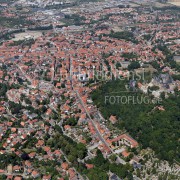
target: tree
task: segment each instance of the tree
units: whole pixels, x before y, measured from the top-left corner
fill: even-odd
[[[116,161],[117,157],[115,154],[112,154],[110,157],[111,161],[114,162]]]
[[[140,68],[140,65],[138,61],[132,61],[134,62],[130,62],[132,63],[128,65],[128,70],[132,70]]]
[[[6,175],[0,175],[0,180],[4,180],[8,177]]]
[[[77,125],[77,121],[78,122],[74,117],[73,117],[69,118],[69,119],[65,121],[63,125],[68,125],[73,126]]]
[[[121,66],[120,62],[117,62],[116,64],[116,68],[117,70],[120,66],[121,68]]]
[[[26,98],[24,99],[26,104],[30,104],[31,106],[32,102],[29,100],[31,99]]]
[[[69,156],[68,154],[68,160],[71,162],[73,162],[77,159],[75,157],[70,154]]]
[[[61,88],[65,88],[65,84],[63,82],[61,85]]]
[[[123,52],[122,57],[124,57],[124,58],[129,60],[130,59],[135,59],[133,58],[137,59],[138,56],[136,56],[138,55],[132,52],[130,53],[124,53]]]
[[[154,68],[158,70],[160,69],[160,65],[156,62],[158,61],[153,61],[151,64],[153,67]]]
[[[126,31],[119,32],[115,32],[111,31],[111,33],[109,35],[110,37],[118,39],[125,39],[126,41],[130,41],[134,43],[138,43],[138,42],[135,38],[132,32]]]

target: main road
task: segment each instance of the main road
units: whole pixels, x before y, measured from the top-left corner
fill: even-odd
[[[103,137],[96,126],[95,122],[94,122],[89,113],[88,110],[87,110],[85,105],[80,96],[78,91],[74,91],[76,94],[78,98],[86,113],[89,119],[93,125],[95,130],[96,130],[96,133],[98,137],[101,141],[103,144],[104,142],[104,145],[108,148],[111,153],[116,155],[114,151],[113,151],[109,145]],[[118,156],[117,157],[117,161],[122,164],[126,164],[126,162]]]

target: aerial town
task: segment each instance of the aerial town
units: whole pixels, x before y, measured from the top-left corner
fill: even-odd
[[[180,1],[176,0],[167,1],[163,0],[158,1],[154,0],[89,0],[0,0],[0,133],[0,180],[94,180],[176,180],[180,178],[179,137],[180,117]],[[137,109],[122,101],[129,93],[142,95],[158,102],[147,105],[135,105]],[[123,98],[119,97],[118,104],[111,92],[120,92]],[[126,87],[127,92],[121,91],[120,86]],[[139,79],[132,79],[132,74],[139,77]],[[150,132],[152,139],[147,136]]]

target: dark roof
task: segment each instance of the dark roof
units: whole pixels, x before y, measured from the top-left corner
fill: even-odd
[[[115,174],[114,174],[109,178],[112,180],[122,180]]]
[[[137,168],[140,169],[142,165],[139,163],[134,162],[133,165],[133,166],[136,170]]]
[[[165,74],[161,74],[157,76],[154,78],[158,83],[165,84],[169,84],[173,83],[173,81],[172,77],[168,74],[167,73]]]

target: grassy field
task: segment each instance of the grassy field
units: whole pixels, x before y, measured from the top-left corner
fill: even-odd
[[[155,5],[154,6],[158,8],[160,8],[169,7],[173,5],[167,3],[167,4],[157,2],[153,4]]]
[[[180,0],[179,1],[179,2],[172,2],[174,1],[170,2],[169,3],[176,6],[180,6],[180,1]]]
[[[141,5],[134,3],[129,3],[130,6],[134,8],[135,7],[139,7]]]
[[[26,31],[28,32],[24,32],[15,34],[15,38],[11,39],[14,41],[17,41],[25,39],[28,35],[29,36],[35,39],[41,36],[43,34],[39,31]]]

